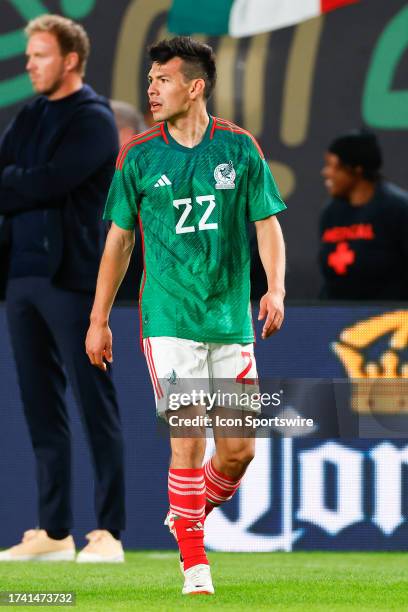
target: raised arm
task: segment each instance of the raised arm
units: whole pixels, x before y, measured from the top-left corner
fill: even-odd
[[[260,308],[258,320],[262,320],[266,318],[262,332],[262,338],[265,339],[272,334],[280,329],[284,316],[284,304],[283,304],[285,293],[284,283],[285,275],[285,246],[281,229],[276,216],[271,216],[255,222],[257,237],[259,255],[266,274],[268,292],[260,299]]]
[[[112,223],[107,239],[99,270],[94,304],[90,317],[90,325],[86,340],[86,352],[92,364],[103,370],[107,369],[105,361],[112,362],[112,335],[109,325],[109,317],[116,294],[127,270],[135,239],[134,230],[125,230]]]

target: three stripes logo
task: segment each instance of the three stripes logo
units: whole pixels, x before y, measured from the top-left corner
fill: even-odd
[[[172,184],[171,182],[166,175],[163,174],[159,179],[154,185],[155,188],[159,187],[168,186]]]
[[[204,530],[204,526],[202,522],[201,521],[197,521],[195,524],[185,530],[189,532],[198,531],[202,531]]]

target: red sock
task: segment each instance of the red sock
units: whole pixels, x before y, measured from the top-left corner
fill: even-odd
[[[211,458],[204,466],[204,474],[206,489],[206,494],[205,517],[216,507],[232,498],[239,486],[242,479],[235,479],[216,470],[213,465]]]
[[[205,491],[204,472],[203,468],[195,469],[177,469],[169,468],[168,483],[170,510],[175,516],[174,523],[180,552],[184,562],[184,570],[199,564],[208,564],[204,548]]]

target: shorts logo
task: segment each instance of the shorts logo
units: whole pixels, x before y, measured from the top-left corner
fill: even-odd
[[[166,380],[171,384],[176,385],[177,381],[177,375],[174,369],[171,369],[173,370],[169,373],[165,375]]]
[[[214,173],[214,177],[216,182],[215,189],[235,189],[235,183],[236,173],[233,167],[233,162],[229,161],[228,163],[220,164],[215,168]]]

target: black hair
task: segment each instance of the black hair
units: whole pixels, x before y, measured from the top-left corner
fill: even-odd
[[[375,134],[365,130],[355,130],[334,139],[328,148],[329,152],[337,155],[342,163],[353,168],[361,166],[364,178],[373,182],[380,178],[380,170],[383,161],[381,149]]]
[[[189,80],[196,78],[202,78],[205,82],[205,86],[204,95],[207,100],[210,97],[214,89],[216,81],[216,73],[215,56],[212,48],[208,45],[195,40],[187,36],[178,36],[168,40],[162,40],[155,44],[148,47],[148,50],[151,61],[160,64],[164,64],[177,56],[184,61],[182,71],[185,77]]]

